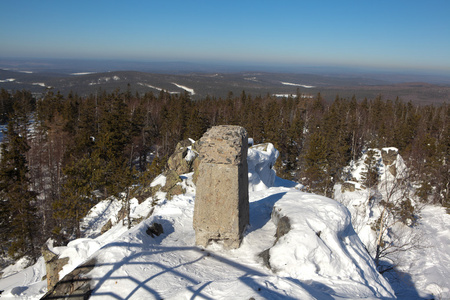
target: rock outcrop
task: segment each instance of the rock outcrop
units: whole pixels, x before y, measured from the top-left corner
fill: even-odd
[[[180,175],[187,173],[193,172],[196,165],[198,155],[198,151],[196,149],[197,143],[189,138],[180,142],[176,145],[174,153],[169,157],[166,165],[165,170],[162,174],[166,179],[165,184],[161,185],[152,185],[139,188],[133,195],[135,197],[139,200],[139,203],[143,202],[146,198],[153,197],[159,191],[167,193],[167,199],[171,200],[173,196],[181,194],[185,192],[179,184],[182,182]]]
[[[383,148],[381,152],[381,156],[382,158],[383,164],[388,165],[392,165],[396,160],[397,159],[398,153],[397,149],[393,148]]]
[[[175,171],[179,175],[191,172],[193,163],[197,155],[196,151],[194,150],[195,144],[192,140],[187,139],[182,141],[177,144],[174,153],[168,158],[167,165],[168,169]]]
[[[249,223],[248,178],[247,152],[248,148],[248,139],[246,130],[239,126],[215,126],[206,132],[199,142],[199,158],[198,173],[193,225],[196,233],[196,244],[206,247],[210,241],[222,241],[227,248],[236,248],[240,246],[244,230]]]
[[[348,181],[344,182],[341,186],[341,193],[344,193],[348,191],[350,192],[354,192],[356,190],[355,183],[349,182]]]
[[[397,176],[397,168],[395,164],[394,163],[396,162],[398,155],[398,150],[394,148],[383,148],[381,152],[382,160],[383,162],[387,167],[390,173],[395,177]]]
[[[276,230],[275,237],[276,238],[273,244],[274,247],[280,238],[289,232],[291,228],[291,224],[289,218],[286,216],[280,216],[277,212],[276,210],[272,210],[271,218],[276,225],[277,226]],[[263,260],[264,264],[267,268],[272,269],[271,265],[270,264],[270,249],[272,248],[268,248],[260,253],[259,255]]]
[[[57,254],[50,250],[46,242],[42,247],[41,252],[44,258],[46,267],[47,288],[50,290],[56,285],[59,280],[59,273],[62,269],[68,262],[70,258],[66,257],[61,259]]]
[[[91,283],[91,279],[85,275],[90,272],[94,268],[96,263],[95,259],[91,259],[78,267],[68,274],[51,289],[47,289],[50,290],[40,299],[77,299],[75,300],[89,299],[92,290]]]

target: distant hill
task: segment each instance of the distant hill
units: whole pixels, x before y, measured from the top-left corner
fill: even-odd
[[[198,73],[178,74],[150,73],[135,71],[85,72],[77,72],[73,73],[17,71],[0,69],[0,87],[10,91],[25,89],[34,93],[43,94],[49,87],[66,95],[71,91],[81,96],[92,94],[105,91],[110,92],[119,89],[123,91],[130,89],[132,93],[144,93],[149,92],[158,93],[162,90],[172,93],[189,93],[194,100],[202,99],[208,96],[225,98],[231,91],[234,95],[238,95],[244,91],[252,96],[271,94],[279,97],[299,94],[307,97],[316,95],[320,92],[326,100],[332,100],[338,95],[345,98],[350,98],[354,95],[360,100],[366,97],[371,100],[381,94],[384,99],[390,99],[395,100],[397,96],[404,101],[410,101],[421,104],[432,103],[438,104],[450,101],[450,84],[433,84],[421,82],[408,83],[403,82],[397,83],[366,76],[346,75],[348,76],[305,74],[258,72],[219,73]]]

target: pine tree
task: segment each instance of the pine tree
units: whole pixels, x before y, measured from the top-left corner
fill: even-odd
[[[376,152],[372,149],[369,149],[366,154],[367,155],[364,161],[365,166],[367,170],[361,173],[363,180],[364,185],[368,188],[372,188],[376,186],[378,183],[379,177],[378,166],[378,162],[376,157],[375,156]]]
[[[13,111],[13,104],[11,95],[4,89],[2,88],[0,92],[0,124],[7,124],[5,123],[9,120],[9,116]]]
[[[73,230],[77,238],[81,236],[80,220],[84,217],[91,207],[96,204],[94,195],[94,191],[98,189],[101,176],[101,161],[96,157],[90,157],[87,155],[81,159],[75,161],[64,169],[65,181],[63,185],[63,191],[61,197],[53,203],[54,217],[57,221],[57,226],[54,231],[58,236],[66,232],[65,238],[70,238]]]
[[[326,195],[326,188],[330,179],[327,173],[328,167],[327,159],[326,142],[324,137],[318,130],[309,136],[309,140],[307,143],[307,147],[306,152],[303,157],[302,183],[306,186],[308,190],[321,194]]]
[[[25,155],[29,148],[25,138],[18,133],[18,129],[14,117],[9,122],[5,140],[2,144],[1,149],[0,172],[0,221],[1,225],[0,236],[1,245],[10,245],[7,252],[14,257],[20,257],[24,255],[29,255],[33,258],[37,257],[37,248],[35,244],[36,228],[38,217],[35,212],[36,210],[34,206],[36,199],[36,194],[30,188],[30,181],[28,177],[28,170],[26,157]]]

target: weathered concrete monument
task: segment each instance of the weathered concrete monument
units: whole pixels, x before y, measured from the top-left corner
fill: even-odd
[[[196,244],[205,247],[211,241],[222,241],[227,248],[239,248],[245,228],[249,223],[248,176],[247,154],[248,140],[247,132],[242,126],[214,126],[207,131],[199,141],[199,156],[200,162],[197,170],[198,176],[196,184],[197,188],[195,203],[193,225],[196,236]]]

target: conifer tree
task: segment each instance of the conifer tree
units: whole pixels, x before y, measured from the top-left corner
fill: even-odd
[[[304,165],[303,163],[302,178],[303,180],[301,181],[310,191],[319,193],[325,195],[327,186],[329,181],[329,177],[327,173],[328,166],[327,163],[327,159],[326,142],[324,137],[319,131],[315,131],[309,138],[306,152],[303,157]]]
[[[87,155],[81,159],[74,161],[64,169],[65,181],[63,185],[62,197],[53,202],[54,217],[57,221],[57,226],[54,230],[55,234],[60,235],[66,232],[65,238],[70,238],[73,232],[77,238],[81,236],[80,220],[84,217],[89,210],[95,203],[94,191],[98,188],[101,176],[101,163],[98,157],[90,157]]]
[[[29,149],[26,139],[18,133],[17,125],[13,117],[9,122],[5,140],[1,146],[0,175],[0,221],[1,225],[0,236],[0,241],[2,245],[10,245],[7,252],[14,257],[19,257],[25,255],[29,255],[33,258],[37,257],[37,251],[35,243],[36,228],[38,217],[35,212],[36,210],[34,206],[36,199],[36,195],[30,188],[30,182],[28,176],[28,168],[25,154]]]
[[[378,183],[379,177],[378,166],[378,162],[375,156],[376,152],[372,149],[369,149],[366,154],[367,155],[364,161],[364,162],[366,169],[365,171],[361,173],[363,180],[364,185],[368,188],[372,188],[376,186]]]
[[[0,92],[0,124],[7,124],[5,123],[9,120],[9,116],[13,111],[13,104],[11,95],[4,89],[2,88]]]

